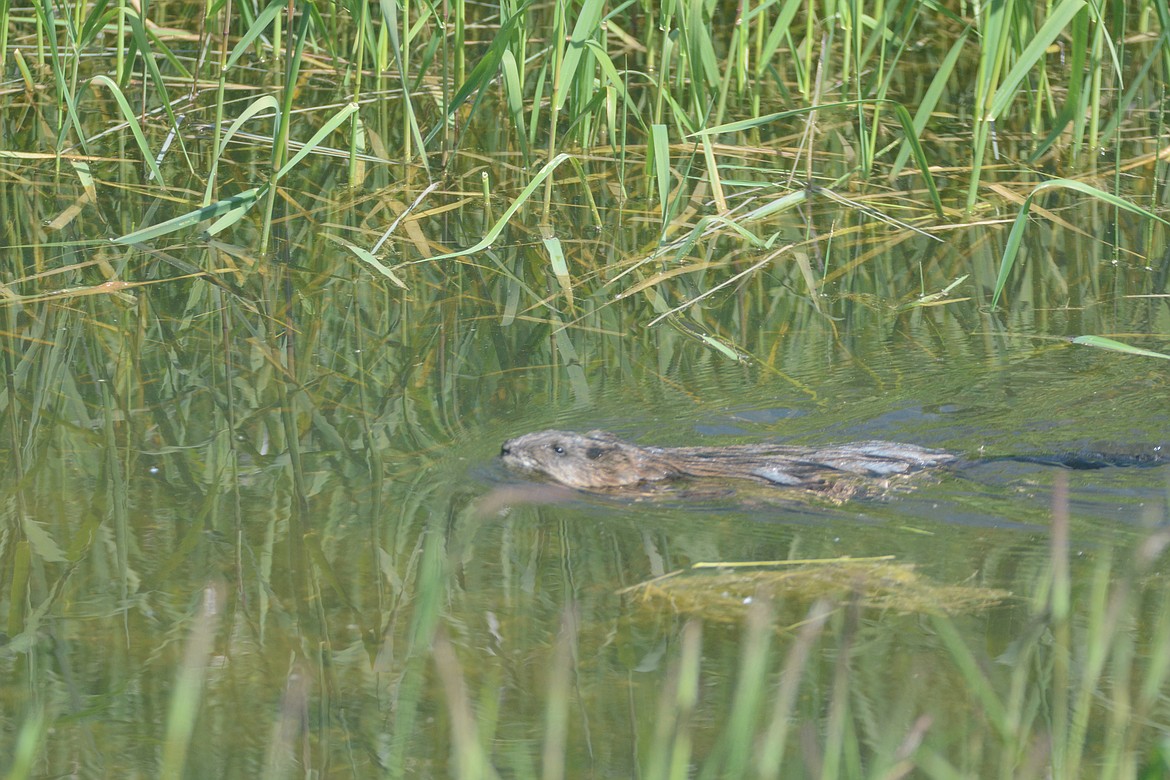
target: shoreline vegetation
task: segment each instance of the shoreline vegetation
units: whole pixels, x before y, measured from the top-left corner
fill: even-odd
[[[955,489],[825,522],[801,516],[786,525],[739,510],[697,519],[642,507],[528,506],[475,515],[481,464],[514,433],[555,425],[710,426],[730,436],[878,438],[932,428],[925,446],[1044,452],[1167,431],[1170,283],[1167,202],[1170,12],[1164,0],[1016,2],[631,1],[295,3],[0,0],[0,327],[3,526],[0,535],[0,771],[12,779],[50,775],[499,777],[1148,778],[1170,775],[1170,584],[1165,577],[1166,491],[1140,479],[1089,500],[1060,473]],[[647,585],[698,562],[786,560],[840,561],[825,592],[769,590],[730,609],[729,563],[709,580],[653,588]],[[944,592],[968,607],[920,607]]]

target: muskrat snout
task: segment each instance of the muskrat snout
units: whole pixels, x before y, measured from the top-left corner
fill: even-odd
[[[512,458],[523,458],[527,448],[526,437],[523,436],[505,440],[500,449],[500,457],[505,459]]]

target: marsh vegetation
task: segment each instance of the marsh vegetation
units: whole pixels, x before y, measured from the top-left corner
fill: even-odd
[[[0,539],[0,767],[8,776],[771,777],[1156,777],[1169,771],[1170,584],[1165,577],[1166,471],[1113,469],[1068,475],[1043,465],[994,464],[887,499],[823,506],[568,501],[483,503],[511,480],[492,463],[502,441],[534,429],[602,429],[664,446],[889,439],[962,453],[1023,454],[1098,445],[1134,450],[1163,444],[1168,427],[1167,79],[1170,74],[1170,14],[1164,1],[1090,2],[584,2],[150,3],[0,0],[0,447],[3,523]],[[848,559],[822,589],[768,587],[749,600],[726,571],[647,600],[645,584],[697,564]],[[928,608],[943,593],[979,596],[955,608]]]

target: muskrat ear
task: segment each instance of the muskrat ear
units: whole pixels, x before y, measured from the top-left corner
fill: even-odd
[[[585,455],[588,459],[593,460],[597,460],[603,454],[604,450],[599,447],[590,447],[586,449]]]

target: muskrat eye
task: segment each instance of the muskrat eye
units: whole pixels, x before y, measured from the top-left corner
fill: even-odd
[[[554,452],[559,455],[563,455],[565,452],[564,447],[558,444],[553,444],[555,445],[551,445]]]

